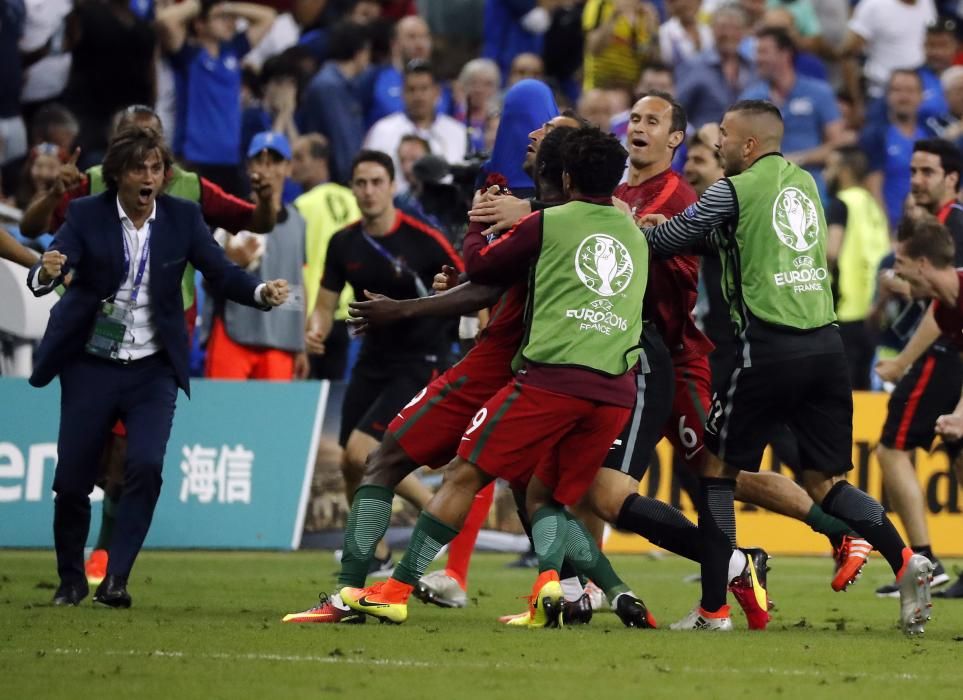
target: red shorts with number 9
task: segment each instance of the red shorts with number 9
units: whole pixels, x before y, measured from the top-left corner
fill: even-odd
[[[472,463],[491,476],[504,479],[516,488],[525,486],[533,474],[554,492],[554,499],[567,506],[576,503],[589,488],[612,443],[618,437],[632,410],[553,392],[514,381],[504,387],[480,409],[461,438],[458,456]]]
[[[705,458],[704,441],[704,425],[711,398],[711,371],[707,356],[700,356],[683,363],[673,365],[675,377],[675,392],[671,414],[664,428],[664,436],[671,442],[677,454],[682,456],[691,468],[696,469],[700,468]]]
[[[485,403],[512,379],[511,362],[515,348],[487,347],[479,344],[460,362],[450,368],[412,398],[390,423],[387,432],[393,436],[413,462],[433,468],[439,468],[448,464],[457,452],[461,437],[472,418]]]

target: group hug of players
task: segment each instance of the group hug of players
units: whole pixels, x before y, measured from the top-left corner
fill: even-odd
[[[477,495],[499,478],[511,484],[540,566],[526,612],[502,619],[513,626],[552,627],[588,621],[582,580],[589,579],[603,591],[613,610],[627,627],[656,627],[655,619],[643,601],[620,579],[576,513],[587,513],[701,564],[701,600],[672,630],[732,630],[727,590],[744,609],[750,629],[764,629],[769,621],[765,551],[737,547],[734,498],[804,521],[832,541],[836,558],[835,591],[855,581],[873,548],[891,565],[899,590],[901,627],[907,634],[921,634],[931,614],[932,561],[908,548],[878,502],[842,478],[851,468],[853,394],[827,276],[825,217],[813,177],[778,153],[784,127],[778,108],[765,101],[738,102],[726,112],[716,136],[689,144],[704,148],[711,165],[691,178],[700,193],[669,167],[686,135],[685,111],[668,95],[653,92],[632,108],[627,146],[568,115],[533,124],[524,166],[536,184],[535,197],[520,200],[492,177],[477,195],[462,252],[464,267],[460,284],[435,279],[444,292],[398,300],[372,295],[351,312],[371,329],[399,319],[466,314],[490,307],[492,318],[470,353],[397,408],[352,497],[336,594],[322,596],[317,607],[285,616],[285,622],[358,623],[370,616],[398,624],[407,620],[407,602],[437,554],[458,535]],[[935,298],[933,318],[946,336],[962,342],[963,320],[952,238],[938,221],[920,217],[901,229],[895,268],[918,298]],[[446,469],[442,486],[422,511],[404,556],[388,580],[364,587],[376,545],[387,532],[395,489],[421,465]],[[655,443],[665,435],[698,476],[698,525],[669,505],[637,493]],[[719,373],[711,377],[708,358],[713,346],[692,322],[701,254],[716,260],[736,337]],[[759,469],[764,447],[777,432],[789,430],[798,447],[798,481]],[[483,222],[506,219],[518,220],[500,234]],[[948,435],[963,425],[956,413],[943,417]]]

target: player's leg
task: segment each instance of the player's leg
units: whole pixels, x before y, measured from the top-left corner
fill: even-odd
[[[467,603],[467,582],[470,563],[478,535],[482,526],[487,520],[494,497],[495,486],[493,481],[475,495],[471,508],[458,535],[449,545],[446,564],[443,571],[433,572],[424,578],[421,583],[432,584],[426,579],[435,576],[430,601],[443,607],[464,607]]]
[[[442,486],[419,517],[413,530],[409,544],[402,559],[388,580],[366,588],[346,587],[341,589],[340,598],[352,609],[390,622],[401,623],[407,619],[407,602],[417,583],[442,548],[453,540],[469,510],[476,493],[493,481],[492,477],[461,458],[456,458],[447,471]]]
[[[387,582],[363,589],[343,588],[340,594],[345,603],[354,610],[393,622],[403,622],[407,617],[407,601],[416,584],[439,551],[455,537],[470,509],[476,493],[499,477],[515,483],[530,472],[531,466],[574,422],[574,416],[560,416],[552,407],[565,398],[557,394],[512,382],[497,393],[480,410],[462,437],[458,457],[448,467],[441,487],[419,517],[404,557]]]
[[[935,422],[939,415],[952,411],[958,401],[963,374],[957,353],[933,348],[914,364],[892,392],[887,408],[887,416],[877,453],[883,473],[884,487],[889,504],[901,519],[912,550],[925,556],[935,565],[934,586],[942,585],[949,581],[949,577],[931,549],[926,517],[926,503],[911,459],[916,448],[929,449],[935,437]],[[894,582],[878,588],[877,595],[895,597],[899,595],[899,586]]]
[[[929,617],[930,582],[933,566],[929,560],[908,548],[878,501],[846,481],[843,475],[852,468],[852,394],[849,387],[845,355],[841,353],[810,357],[795,361],[799,377],[807,378],[797,388],[799,399],[794,402],[794,413],[788,422],[789,427],[798,438],[805,485],[812,497],[820,501],[824,510],[847,523],[869,541],[889,563],[900,585],[901,615],[904,631],[911,634],[920,633]]]
[[[684,619],[672,626],[673,629],[704,629],[727,630],[732,628],[726,598],[729,562],[736,547],[734,497],[736,478],[740,470],[757,471],[769,435],[780,420],[780,388],[787,380],[780,368],[754,366],[750,368],[735,368],[730,376],[724,379],[713,397],[705,428],[706,461],[700,475],[698,508],[699,530],[703,542],[702,575],[702,596],[699,605]],[[750,557],[748,565],[752,579],[757,577]],[[760,608],[766,604],[764,591],[760,591]]]
[[[124,465],[126,458],[126,430],[119,420],[113,428],[105,446],[100,465],[101,473],[97,485],[101,487],[103,495],[100,526],[94,548],[85,564],[86,577],[90,585],[97,585],[105,578],[109,557],[109,549],[116,519],[116,514],[123,487]]]
[[[629,423],[630,411],[619,406],[596,406],[564,437],[551,455],[552,461],[543,460],[534,471],[539,483],[535,485],[536,495],[542,495],[541,502],[533,502],[531,484],[528,495],[528,510],[534,514],[536,508],[551,508],[558,505],[571,507],[582,499],[595,486],[599,468],[586,465],[599,464],[609,451],[606,447],[608,440],[614,441],[618,434],[614,431],[620,424]],[[604,593],[611,607],[627,627],[655,627],[655,622],[644,604],[619,577],[584,524],[569,512],[565,512],[568,528],[565,538],[565,558],[580,573],[591,579]],[[558,571],[560,578],[564,576],[565,563]],[[547,486],[550,497],[544,491]]]
[[[825,514],[800,486],[784,475],[772,472],[754,472],[742,471],[737,475],[735,495],[736,500],[749,503],[804,522],[814,530],[828,537],[835,548],[841,543],[842,536],[852,534],[844,523]],[[694,470],[699,471],[704,435],[704,423],[711,396],[711,380],[710,365],[706,357],[699,357],[675,368],[676,388],[671,417],[665,434]],[[780,455],[789,459],[791,467],[798,459],[785,443],[793,438],[784,426],[779,426],[771,438],[772,443],[781,447]]]
[[[958,599],[963,598],[963,573],[961,573],[953,583],[934,593],[934,597],[953,599]],[[951,457],[951,464],[955,474],[958,484],[963,482],[963,455],[960,451],[960,446],[957,442],[955,453]]]

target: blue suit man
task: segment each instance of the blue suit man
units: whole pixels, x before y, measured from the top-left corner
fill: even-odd
[[[60,584],[53,603],[77,605],[88,593],[82,554],[89,528],[91,493],[106,435],[118,417],[124,420],[128,436],[124,494],[120,502],[106,577],[98,589],[93,601],[116,607],[130,607],[126,581],[148,531],[162,482],[161,471],[174,413],[178,386],[189,396],[187,331],[183,311],[180,282],[188,262],[201,271],[220,296],[266,310],[285,301],[287,290],[284,280],[262,283],[230,262],[214,241],[196,204],[159,193],[172,159],[158,132],[136,127],[121,132],[111,144],[104,162],[104,174],[110,189],[99,195],[75,200],[47,252],[28,274],[27,284],[37,296],[51,292],[69,272],[73,277],[62,299],[53,307],[29,383],[40,388],[58,376],[62,387],[57,466],[53,486],[55,493],[54,536]],[[109,351],[92,351],[92,330],[103,327],[102,308],[106,299],[122,310],[124,327]]]

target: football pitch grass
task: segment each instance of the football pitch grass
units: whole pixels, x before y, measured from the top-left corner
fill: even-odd
[[[0,551],[0,698],[319,698],[575,698],[668,697],[821,698],[958,697],[963,683],[963,600],[935,600],[934,618],[923,638],[906,638],[897,630],[897,600],[876,598],[873,590],[892,578],[883,560],[874,554],[861,580],[846,594],[830,590],[831,562],[828,558],[778,558],[771,561],[770,592],[778,607],[767,632],[748,632],[741,612],[733,602],[734,633],[718,634],[626,629],[608,610],[597,613],[589,626],[552,630],[508,629],[496,621],[499,615],[523,610],[534,572],[507,568],[508,555],[477,555],[472,569],[467,610],[443,610],[412,599],[408,622],[401,626],[280,624],[282,614],[311,607],[319,591],[333,590],[336,567],[330,552],[270,553],[144,552],[129,585],[135,606],[128,611],[94,608],[89,598],[77,609],[50,606],[55,580],[53,552]],[[623,555],[612,557],[616,567],[664,626],[684,616],[699,595],[698,585],[682,581],[696,566],[681,559]]]

